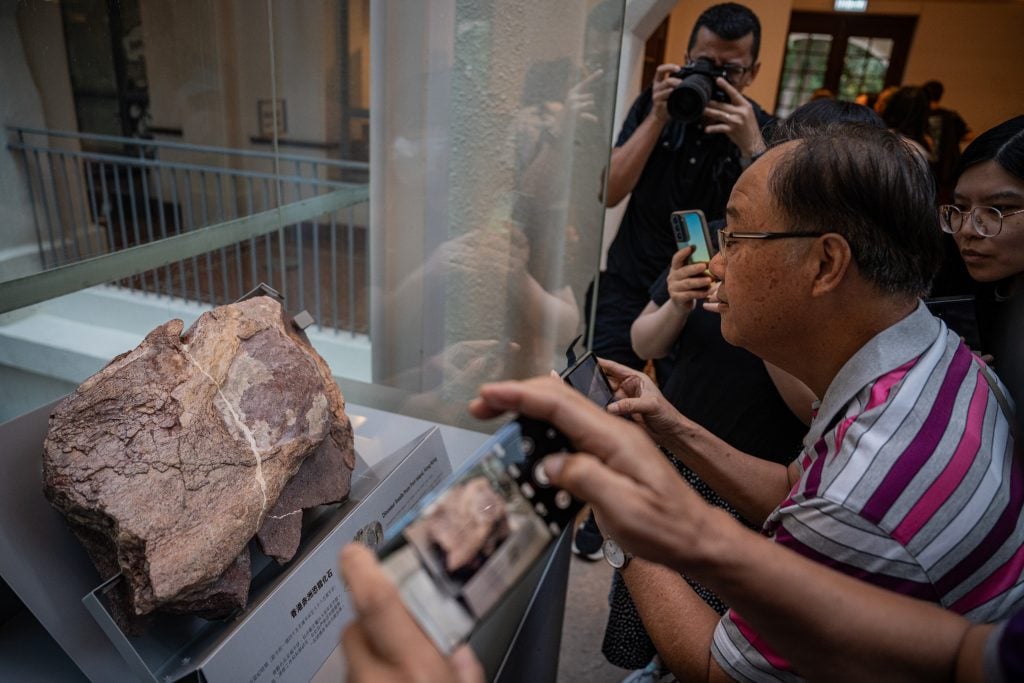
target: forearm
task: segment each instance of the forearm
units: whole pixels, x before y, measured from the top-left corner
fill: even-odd
[[[675,429],[668,435],[654,437],[660,444],[675,455],[738,511],[746,519],[753,524],[760,525],[767,517],[785,498],[791,487],[788,471],[785,466],[741,452],[687,418],[680,415]]]
[[[657,141],[664,124],[653,114],[649,114],[624,144],[613,149],[610,160],[606,207],[614,207],[634,189]]]
[[[702,681],[707,679],[711,657],[711,642],[719,617],[693,590],[677,572],[664,566],[635,558],[622,570],[621,574],[646,630],[663,662],[680,681]]]
[[[651,301],[631,326],[631,341],[634,352],[642,359],[656,359],[665,357],[670,353],[679,335],[682,331],[692,308],[679,307],[670,300],[659,306]]]
[[[814,394],[803,382],[787,372],[766,361],[764,363],[767,372],[780,396],[787,406],[800,421],[809,426],[813,417],[813,403],[817,398]]]
[[[689,574],[716,592],[777,651],[792,663],[801,676],[810,680],[849,681],[876,680],[951,680],[969,623],[960,616],[927,603],[889,592],[824,567],[734,523],[718,510],[713,531],[689,542],[697,544]],[[685,563],[677,569],[688,570]]]

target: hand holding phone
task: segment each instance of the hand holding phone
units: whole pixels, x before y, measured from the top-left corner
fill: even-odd
[[[670,300],[677,306],[684,309],[690,309],[695,305],[695,301],[708,296],[713,280],[709,275],[706,263],[691,263],[690,253],[685,249],[677,252],[673,257],[666,284]]]
[[[590,399],[599,406],[604,408],[614,400],[614,392],[599,365],[597,358],[592,351],[588,351],[571,367],[562,373],[561,377],[565,382]]]
[[[468,638],[479,623],[497,606],[574,519],[582,504],[567,492],[553,487],[539,464],[549,454],[574,450],[566,437],[546,422],[522,416],[500,428],[457,472],[430,493],[388,531],[385,541],[378,551],[384,570],[392,577],[407,608],[441,652],[447,654]]]

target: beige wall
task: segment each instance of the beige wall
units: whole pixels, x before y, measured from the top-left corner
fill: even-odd
[[[941,80],[947,89],[942,104],[958,111],[975,132],[981,132],[1004,120],[1024,112],[1024,79],[1020,75],[1024,57],[1024,2],[962,2],[891,0],[870,0],[870,14],[913,14],[919,18],[904,77],[906,84],[919,84],[931,79]],[[792,9],[808,11],[831,11],[832,0],[793,0]]]
[[[745,93],[769,112],[774,109],[777,91],[777,84],[783,61],[790,10],[793,0],[744,0],[743,4],[749,7],[757,14],[762,26],[762,36],[759,58],[762,66],[758,76]],[[681,0],[670,15],[666,54],[666,59],[678,61],[684,59],[690,34],[697,17],[708,7],[717,3],[721,0]]]
[[[1019,76],[1024,59],[1024,3],[1008,1],[994,2],[947,2],[939,0],[870,0],[870,14],[913,14],[919,18],[904,77],[904,83],[919,84],[931,79],[942,80],[947,90],[942,104],[958,111],[977,133],[1006,119],[1024,112],[1024,77]],[[745,4],[757,13],[762,23],[761,73],[746,93],[769,111],[774,107],[783,58],[790,10],[832,12],[833,0],[746,0]],[[671,14],[666,59],[681,59],[685,53],[690,31],[699,13],[718,0],[681,0]]]

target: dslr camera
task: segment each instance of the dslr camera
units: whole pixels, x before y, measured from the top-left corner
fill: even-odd
[[[698,119],[711,99],[723,102],[729,102],[729,96],[716,85],[715,78],[720,77],[726,78],[726,69],[715,66],[712,61],[706,58],[699,58],[671,75],[683,81],[670,94],[667,101],[667,109],[671,117],[679,121],[688,123]]]

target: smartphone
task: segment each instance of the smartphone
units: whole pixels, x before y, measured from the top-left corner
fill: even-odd
[[[409,611],[442,653],[449,653],[472,634],[476,626],[499,604],[574,519],[583,504],[566,492],[551,486],[538,463],[548,454],[573,450],[568,439],[549,424],[521,416],[498,430],[468,461],[389,529],[378,553],[385,571],[391,575]]]
[[[670,220],[674,236],[678,250],[691,245],[695,248],[689,259],[689,263],[709,262],[716,252],[704,214],[701,210],[685,210],[671,213]]]
[[[587,351],[573,366],[562,373],[561,377],[568,384],[603,408],[614,401],[614,393],[606,377],[598,364],[597,358],[592,351]]]

